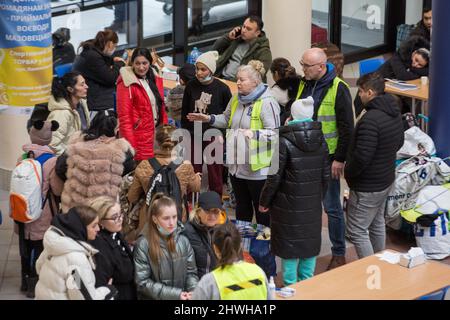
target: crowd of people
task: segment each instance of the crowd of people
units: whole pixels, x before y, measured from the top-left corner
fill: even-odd
[[[29,158],[42,162],[42,194],[45,199],[40,216],[28,223],[17,222],[22,262],[22,291],[37,299],[144,299],[169,300],[212,299],[274,299],[268,280],[273,275],[263,267],[244,260],[241,234],[223,207],[224,186],[230,181],[228,193],[235,198],[235,220],[271,227],[271,252],[269,258],[275,265],[275,255],[282,259],[283,284],[288,285],[313,277],[322,241],[322,212],[327,213],[332,255],[328,270],[344,265],[346,252],[345,235],[354,243],[360,258],[384,250],[386,239],[384,217],[381,208],[387,197],[387,191],[394,181],[396,153],[402,146],[404,134],[399,101],[385,93],[384,77],[411,79],[426,74],[429,61],[429,41],[417,35],[410,38],[379,72],[368,74],[358,80],[358,98],[362,113],[356,122],[349,85],[337,75],[336,66],[329,62],[325,51],[317,47],[306,50],[301,57],[302,77],[285,57],[272,60],[269,41],[264,32],[262,18],[251,16],[214,43],[213,50],[200,55],[194,65],[186,64],[179,69],[180,83],[165,96],[161,73],[151,52],[145,48],[135,48],[127,60],[112,57],[118,42],[117,34],[111,30],[100,31],[94,39],[82,43],[72,71],[53,81],[47,120],[32,120],[29,132],[31,143],[24,146],[19,162]],[[346,220],[341,202],[341,182],[345,178],[351,190]],[[232,96],[229,87],[217,78],[236,81],[238,93]],[[203,176],[203,164],[207,170],[209,191],[200,193]],[[188,134],[188,142],[175,137],[178,127]],[[271,88],[265,82],[269,69],[275,82]],[[207,141],[203,138],[213,127],[217,134]],[[133,218],[136,223],[131,233],[124,233]],[[254,284],[243,288],[237,285],[249,281]],[[170,117],[177,126],[168,125]],[[124,188],[123,180],[131,182]]]

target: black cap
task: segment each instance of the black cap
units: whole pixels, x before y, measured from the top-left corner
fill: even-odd
[[[213,191],[209,191],[211,192],[205,192],[200,194],[199,196],[198,203],[199,207],[206,211],[216,208],[223,210],[221,198],[219,194]]]

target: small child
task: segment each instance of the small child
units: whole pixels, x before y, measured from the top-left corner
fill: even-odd
[[[191,64],[186,64],[178,69],[177,72],[179,76],[179,84],[174,88],[170,90],[166,98],[166,105],[169,111],[169,115],[175,122],[177,128],[181,128],[181,114],[183,97],[186,86],[188,82],[195,78],[195,66]]]
[[[49,147],[52,137],[53,132],[57,130],[59,126],[58,122],[54,121],[43,121],[39,120],[31,123],[31,127],[29,132],[31,144],[26,144],[22,147],[23,153],[18,161],[28,158],[32,155],[36,161],[40,162],[42,166],[43,179],[42,188],[42,198],[46,199],[41,216],[33,222],[27,223],[21,223],[17,222],[15,229],[19,236],[19,245],[21,260],[21,285],[20,290],[25,293],[28,298],[34,298],[35,294],[35,287],[38,280],[38,276],[36,272],[36,262],[43,249],[43,240],[45,232],[49,228],[52,218],[58,211],[56,200],[51,192],[51,174],[55,167],[57,158],[53,151]]]
[[[313,277],[315,269],[316,260],[321,248],[322,212],[322,203],[330,175],[330,169],[328,163],[328,148],[322,130],[321,123],[312,120],[314,109],[313,99],[310,97],[306,99],[295,101],[291,109],[293,120],[286,126],[280,128],[279,149],[279,168],[276,174],[268,177],[260,197],[260,212],[265,213],[270,212],[271,218],[271,247],[274,254],[282,258],[283,280],[286,286]]]

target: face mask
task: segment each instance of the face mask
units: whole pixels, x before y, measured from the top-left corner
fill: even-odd
[[[212,80],[212,75],[210,75],[206,77],[202,80],[199,79],[200,82],[202,83],[206,83]]]
[[[165,229],[158,225],[157,227],[159,232],[160,232],[161,235],[166,236],[170,236],[175,230],[171,232],[166,231]]]

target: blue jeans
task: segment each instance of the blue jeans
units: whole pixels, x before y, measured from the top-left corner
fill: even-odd
[[[315,269],[316,263],[316,257],[305,259],[282,259],[283,280],[285,287],[296,283],[313,277]]]
[[[340,194],[340,180],[331,179],[329,183],[328,189],[323,202],[324,208],[328,216],[328,222],[329,236],[332,243],[332,248],[331,248],[333,256],[345,256],[346,247],[345,240],[345,224],[344,215],[341,203]]]

